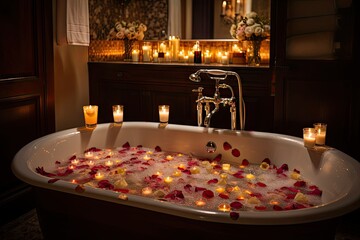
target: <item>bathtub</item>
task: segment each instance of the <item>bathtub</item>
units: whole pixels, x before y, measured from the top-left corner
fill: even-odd
[[[237,131],[170,124],[166,125],[150,122],[124,122],[121,126],[110,123],[98,124],[95,129],[75,128],[54,133],[35,140],[23,147],[15,156],[12,163],[12,170],[19,179],[31,185],[36,197],[38,217],[44,236],[49,239],[77,239],[85,237],[92,239],[120,239],[124,237],[141,237],[153,239],[185,238],[218,239],[241,237],[252,239],[266,238],[271,239],[303,239],[334,239],[336,227],[342,216],[359,208],[360,204],[360,164],[354,159],[340,151],[329,147],[310,149],[304,148],[302,138],[270,133],[246,131]],[[298,169],[305,178],[313,182],[323,190],[321,205],[309,208],[285,211],[242,211],[237,220],[230,219],[228,213],[191,208],[144,197],[129,194],[124,198],[118,198],[120,193],[96,188],[86,187],[80,191],[75,190],[76,185],[69,182],[59,181],[49,184],[49,178],[36,173],[35,169],[41,165],[46,169],[52,168],[56,160],[67,158],[73,154],[80,153],[91,147],[110,148],[121,146],[127,141],[133,146],[140,145],[150,147],[161,146],[162,150],[187,153],[211,159],[220,153],[230,164],[239,164],[242,159],[247,159],[252,163],[260,163],[264,158],[268,158],[278,165],[285,163],[292,169]],[[241,157],[236,157],[222,147],[225,141],[241,151]],[[211,152],[207,146],[211,141],[215,151]]]

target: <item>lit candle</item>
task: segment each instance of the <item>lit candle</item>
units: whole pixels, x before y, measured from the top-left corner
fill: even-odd
[[[226,11],[226,1],[223,1],[222,4],[222,15],[225,15]]]
[[[175,172],[174,170],[174,174],[173,172],[172,176],[177,177],[181,176],[181,171],[176,170]]]
[[[188,62],[190,63],[194,63],[194,53],[191,51],[189,51],[188,54]]]
[[[95,165],[94,164],[94,161],[90,160],[89,162],[88,160],[88,165],[91,166]]]
[[[303,134],[304,146],[310,148],[314,147],[316,140],[316,132],[314,128],[304,128],[303,130]]]
[[[85,126],[88,128],[93,128],[97,125],[98,107],[99,106],[94,105],[90,105],[88,106],[83,106],[84,115],[85,121]]]
[[[158,52],[156,49],[153,54],[153,62],[158,62]]]
[[[139,51],[136,49],[135,48],[132,52],[132,61],[134,62],[138,62],[139,60]]]
[[[195,203],[196,205],[202,207],[200,206],[205,206],[206,204],[206,202],[204,200],[200,199],[201,200],[197,200]]]
[[[113,118],[115,123],[122,123],[123,121],[123,113],[124,109],[123,105],[114,105],[112,106],[113,112]]]
[[[93,156],[93,152],[88,151],[88,152],[85,153],[85,157],[88,158],[92,158]]]
[[[150,61],[150,47],[146,45],[145,44],[142,48],[143,52],[143,61],[146,62]]]
[[[190,171],[192,174],[196,174],[200,173],[200,168],[196,166],[193,166],[190,170]]]
[[[204,63],[206,64],[210,64],[211,60],[211,54],[208,49],[207,51],[206,49],[204,56]]]
[[[146,155],[142,158],[145,160],[150,160],[152,158],[150,157],[147,155]]]
[[[95,179],[98,180],[100,180],[104,178],[104,174],[100,173],[102,172],[97,172],[95,175]]]
[[[171,106],[167,105],[159,105],[159,119],[161,123],[167,123],[169,119],[169,107]]]
[[[142,195],[148,195],[152,194],[153,190],[152,192],[152,188],[148,187],[144,187],[142,190]]]
[[[111,165],[112,167],[113,163],[111,160],[109,160],[105,162],[105,165],[110,167]]]
[[[240,0],[237,0],[236,3],[236,5],[235,14],[239,14],[240,12],[240,3],[241,5]]]
[[[185,51],[181,50],[178,55],[178,61],[180,62],[184,62],[184,52]]]
[[[229,204],[225,203],[223,203],[218,206],[218,210],[225,212],[231,211],[230,210],[231,208]]]
[[[316,145],[325,145],[326,133],[327,124],[323,123],[315,123],[314,126],[316,134],[316,142],[315,140]]]
[[[170,62],[171,61],[171,57],[170,52],[167,51],[165,54],[165,60],[166,62]]]
[[[75,159],[71,161],[71,163],[76,165],[77,163],[78,165],[79,161],[78,159]]]
[[[247,174],[246,177],[246,178],[250,180],[255,179],[255,175],[251,174]]]
[[[225,54],[221,56],[221,63],[225,65],[229,64],[229,60],[227,54]]]
[[[170,155],[167,155],[166,158],[166,160],[170,160],[169,161],[174,159],[174,157]]]
[[[222,187],[217,187],[215,190],[216,192],[221,193],[225,191],[226,190]]]
[[[173,181],[173,178],[169,176],[165,178],[164,181],[164,182],[169,184],[170,183]]]

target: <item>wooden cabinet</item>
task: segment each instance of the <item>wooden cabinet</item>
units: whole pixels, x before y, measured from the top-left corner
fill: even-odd
[[[246,106],[246,130],[271,131],[273,126],[273,97],[271,93],[271,74],[269,68],[246,68],[223,66],[214,66],[178,64],[151,64],[116,62],[89,62],[90,104],[99,105],[99,122],[113,122],[111,106],[115,104],[124,104],[124,121],[150,121],[159,122],[158,105],[163,104],[170,104],[170,111],[169,122],[174,124],[197,125],[197,119],[196,100],[198,96],[191,90],[203,87],[203,94],[207,96],[213,96],[215,89],[215,81],[202,74],[202,80],[199,84],[189,80],[189,75],[203,68],[213,68],[237,72],[240,76],[242,81],[244,98]],[[212,127],[231,129],[230,107],[221,107],[219,112],[213,115],[211,122]],[[232,87],[238,101],[238,84],[236,78],[232,76],[224,81]],[[231,97],[231,92],[227,89],[220,89],[221,97]],[[239,118],[236,125],[239,130]]]

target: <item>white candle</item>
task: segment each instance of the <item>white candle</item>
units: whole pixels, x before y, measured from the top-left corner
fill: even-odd
[[[169,176],[165,178],[164,181],[164,182],[169,184],[170,183],[173,181],[173,178]]]
[[[226,11],[226,1],[223,1],[222,4],[222,15],[225,15]]]
[[[135,49],[135,50],[132,51],[132,61],[137,62],[139,61],[139,51]]]
[[[161,123],[167,123],[169,118],[169,105],[160,105],[159,108],[159,118]]]
[[[304,146],[310,148],[314,147],[316,139],[316,133],[314,128],[304,128],[303,130],[303,134]]]
[[[112,106],[113,110],[113,114],[114,122],[117,123],[122,123],[123,121],[123,109],[124,111],[123,105],[114,105]]]
[[[316,135],[316,145],[325,145],[326,133],[327,124],[323,123],[316,123],[314,124],[313,124],[315,129]]]
[[[204,55],[204,63],[206,64],[210,64],[211,60],[211,52],[210,54],[209,50],[206,50],[205,54]]]
[[[240,0],[237,0],[236,3],[236,7],[235,14],[239,14],[240,12],[240,3],[241,5]]]
[[[146,45],[145,44],[142,48],[143,52],[143,61],[146,62],[150,61],[150,47]]]
[[[153,54],[153,62],[158,62],[158,52],[156,49]]]
[[[229,60],[227,55],[222,55],[221,59],[221,63],[225,65],[229,64]]]
[[[104,178],[104,174],[100,173],[102,172],[97,172],[95,175],[95,179],[100,180]]]

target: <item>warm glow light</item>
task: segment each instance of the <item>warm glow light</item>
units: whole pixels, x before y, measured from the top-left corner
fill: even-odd
[[[169,176],[165,178],[164,181],[166,183],[171,183],[173,180],[173,178]]]
[[[226,190],[222,187],[218,187],[214,190],[216,190],[216,192],[221,193],[225,191]]]
[[[174,159],[174,157],[170,155],[167,155],[166,158],[166,160],[170,160],[169,161]]]
[[[71,161],[71,163],[76,165],[77,163],[78,165],[79,161],[78,159],[75,159]]]
[[[202,207],[200,206],[205,206],[206,204],[207,203],[203,200],[202,199],[198,200],[195,202],[197,206]]]
[[[111,160],[109,160],[105,162],[105,165],[110,167],[111,165],[112,167],[113,163]]]
[[[255,179],[255,175],[251,174],[247,174],[246,177],[246,178],[252,180],[250,179]]]
[[[100,173],[102,172],[97,172],[95,175],[95,179],[100,180],[104,178],[104,174]]]
[[[229,171],[230,169],[230,164],[225,163],[223,164],[222,165],[222,169],[225,171]]]
[[[146,155],[142,158],[145,160],[150,160],[152,158],[150,157],[147,155]]]
[[[87,152],[86,151],[85,156],[86,158],[90,158],[93,157],[93,152],[89,152],[91,151]]]
[[[177,177],[181,176],[182,172],[181,174],[181,171],[175,171],[172,175],[172,176]]]
[[[231,209],[229,204],[225,203],[223,203],[218,206],[218,210],[225,212],[231,211],[229,210]]]
[[[148,195],[152,194],[153,190],[152,192],[152,188],[148,187],[144,187],[142,190],[142,195]]]
[[[95,165],[94,164],[94,162],[95,161],[92,160],[88,161],[88,165],[91,166]]]
[[[190,170],[190,171],[192,174],[196,174],[200,173],[200,168],[196,166],[193,166]]]

